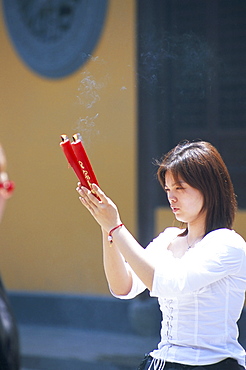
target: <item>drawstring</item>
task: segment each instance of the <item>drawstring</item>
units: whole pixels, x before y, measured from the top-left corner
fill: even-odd
[[[153,358],[148,369],[149,370],[151,370],[153,364],[154,368],[153,370],[164,370],[165,365],[165,361],[166,360],[162,359]]]

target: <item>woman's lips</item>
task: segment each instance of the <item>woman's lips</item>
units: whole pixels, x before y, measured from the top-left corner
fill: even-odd
[[[173,212],[174,213],[175,213],[180,209],[177,207],[171,206],[171,208]]]

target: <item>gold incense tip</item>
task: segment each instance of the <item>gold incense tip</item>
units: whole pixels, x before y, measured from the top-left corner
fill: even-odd
[[[67,139],[68,141],[68,136],[66,134],[62,134],[64,135],[61,135],[61,139],[64,143]]]
[[[82,138],[80,134],[81,133],[77,133],[73,135],[73,139],[75,143],[77,140],[81,140],[82,142]]]

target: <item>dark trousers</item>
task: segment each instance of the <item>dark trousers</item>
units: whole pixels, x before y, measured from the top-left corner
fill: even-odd
[[[236,360],[231,358],[228,358],[215,364],[207,365],[196,366],[181,364],[176,363],[166,362],[164,369],[165,370],[244,370],[244,367],[240,366]],[[150,365],[153,358],[149,355],[147,355],[142,362],[139,367],[138,370],[148,370]],[[152,365],[150,370],[154,370],[154,365]]]

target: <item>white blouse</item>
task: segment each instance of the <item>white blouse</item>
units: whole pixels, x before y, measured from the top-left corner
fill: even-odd
[[[237,322],[239,318],[244,304],[246,285],[246,248],[244,239],[233,230],[225,229],[219,229],[211,232],[180,258],[175,258],[167,246],[183,231],[173,227],[168,228],[149,244],[145,250],[155,267],[153,286],[150,295],[158,298],[163,317],[161,332],[161,340],[157,349],[149,353],[157,360],[174,362],[192,365],[203,365],[215,363],[229,357],[236,359],[241,366],[245,366],[245,351],[238,342],[238,331]],[[132,270],[133,278],[133,283],[131,291],[127,296],[117,296],[122,299],[128,299],[134,297],[147,288]]]

